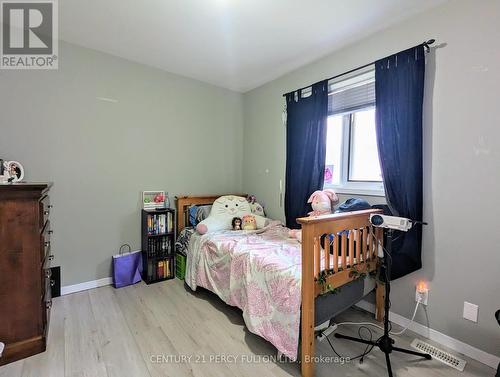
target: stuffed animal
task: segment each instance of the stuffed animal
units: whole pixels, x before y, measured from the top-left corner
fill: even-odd
[[[326,189],[322,191],[320,190],[314,192],[308,199],[308,203],[312,203],[311,204],[313,210],[307,214],[310,216],[318,216],[332,213],[332,207],[340,201],[333,189]],[[301,230],[289,230],[289,237],[299,239],[297,240],[301,241]]]
[[[234,217],[231,223],[233,231],[234,230],[242,230],[242,219],[238,217]]]
[[[310,216],[317,216],[332,213],[332,207],[340,201],[333,189],[326,189],[322,191],[318,190],[313,193],[308,200],[308,204],[310,202],[313,210],[307,214]]]
[[[264,206],[259,203],[256,201],[256,197],[254,195],[251,195],[247,196],[247,201],[248,201],[250,205],[251,211],[253,214],[265,217],[265,215]]]
[[[199,234],[203,234],[214,231],[227,229],[228,230],[232,228],[232,220],[234,217],[238,217],[242,218],[247,215],[254,215],[257,230],[263,228],[269,220],[262,216],[252,214],[249,203],[247,202],[246,198],[242,197],[229,195],[230,196],[223,196],[214,201],[213,205],[210,212],[210,215],[196,226],[196,229]]]
[[[245,230],[257,230],[256,219],[254,215],[247,215],[242,217],[242,229]]]

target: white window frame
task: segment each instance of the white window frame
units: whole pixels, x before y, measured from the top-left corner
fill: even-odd
[[[350,145],[352,141],[351,136],[351,129],[350,125],[352,117],[352,113],[343,114],[341,153],[340,180],[340,184],[324,184],[324,188],[330,188],[341,194],[351,194],[373,196],[378,196],[385,197],[384,182],[368,181],[350,181],[349,178],[350,150]],[[358,111],[373,108],[373,106],[367,106],[366,108],[357,110]]]

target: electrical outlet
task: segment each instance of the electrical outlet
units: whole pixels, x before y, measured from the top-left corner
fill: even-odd
[[[427,306],[428,304],[429,289],[425,283],[419,283],[416,288],[416,290],[415,301]]]
[[[463,318],[474,322],[477,323],[478,319],[478,305],[473,304],[468,302],[464,302],[463,314]]]

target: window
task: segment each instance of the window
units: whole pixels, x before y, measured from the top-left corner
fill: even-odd
[[[330,187],[341,193],[364,194],[384,195],[382,178],[376,141],[375,116],[374,72],[370,71],[329,85],[329,115],[327,127],[327,144],[325,176],[325,187]]]
[[[349,181],[372,182],[382,182],[382,178],[376,141],[375,122],[375,108],[363,110],[351,114],[350,125],[350,138],[348,179]]]

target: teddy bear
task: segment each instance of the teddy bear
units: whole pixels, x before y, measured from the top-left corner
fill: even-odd
[[[310,216],[318,216],[322,215],[331,214],[333,206],[337,204],[339,201],[338,197],[335,192],[331,189],[327,189],[323,190],[318,190],[313,193],[309,198],[307,202],[311,204],[313,210],[307,214]],[[301,230],[295,229],[289,231],[289,237],[295,238],[301,242]]]

